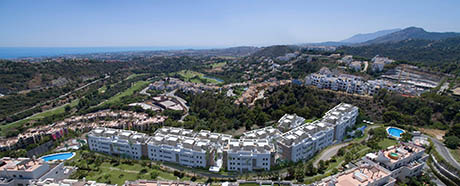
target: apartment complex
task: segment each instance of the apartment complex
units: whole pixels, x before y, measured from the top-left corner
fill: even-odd
[[[140,159],[144,155],[142,150],[146,148],[145,143],[148,139],[146,134],[140,133],[133,131],[119,129],[105,128],[98,128],[89,132],[88,137],[88,143],[90,150],[105,153],[111,155],[119,155],[125,157],[136,159]]]
[[[332,144],[342,141],[347,127],[351,127],[355,124],[358,113],[358,108],[348,104],[341,103],[326,113],[323,118],[312,123],[306,123],[285,133],[283,133],[277,141],[277,149],[280,156],[283,159],[296,162],[302,160],[310,158],[318,151]]]
[[[228,170],[239,171],[250,171],[258,169],[269,170],[271,165],[273,165],[275,156],[275,146],[266,139],[233,139],[230,135],[210,132],[211,131],[204,130],[197,132],[187,129],[169,127],[165,127],[160,129],[151,137],[141,133],[125,130],[105,128],[98,128],[91,131],[88,135],[88,142],[90,150],[110,154],[123,156],[135,159],[139,159],[143,156],[155,161],[162,161],[176,163],[190,167],[210,167],[214,170],[220,170],[224,165]]]
[[[402,141],[399,145],[390,147],[385,150],[380,151],[376,153],[368,153],[362,160],[370,164],[377,164],[381,166],[391,172],[391,176],[396,179],[400,179],[403,180],[408,177],[417,176],[421,174],[426,160],[428,158],[428,154],[425,154],[425,148],[421,146],[417,145],[413,143],[404,143]]]
[[[313,156],[316,152],[332,144],[342,140],[347,127],[354,125],[358,112],[358,108],[348,104],[341,103],[326,113],[323,118],[312,123],[304,124],[304,119],[295,115],[284,115],[279,124],[291,129],[284,133],[271,126],[246,132],[238,140],[227,134],[215,133],[205,130],[197,132],[192,130],[172,127],[164,127],[156,131],[152,137],[138,132],[119,129],[103,128],[97,128],[88,133],[88,142],[90,150],[94,151],[137,159],[144,157],[154,161],[162,161],[175,163],[186,166],[207,168],[211,171],[217,172],[222,168],[232,171],[240,171],[269,170],[275,163],[275,157],[277,152],[282,159],[296,162]]]
[[[229,171],[238,171],[242,172],[258,170],[270,170],[271,165],[274,165],[275,155],[275,151],[274,144],[269,142],[267,139],[231,139],[228,144],[224,149],[224,163]]]
[[[324,89],[328,89],[336,91],[343,91],[352,94],[369,95],[373,95],[381,89],[386,89],[390,91],[397,92],[402,94],[413,95],[418,95],[426,89],[418,87],[414,85],[397,83],[394,83],[390,81],[381,79],[364,81],[361,77],[345,74],[340,74],[336,75],[331,73],[313,73],[305,77],[305,84],[308,86],[314,86],[318,88]]]
[[[49,178],[57,178],[62,179],[64,176],[64,169],[63,167],[64,163],[48,163],[41,159],[19,158],[15,158],[3,157],[0,161],[0,186],[16,186],[29,185],[29,182],[33,180],[43,180]]]

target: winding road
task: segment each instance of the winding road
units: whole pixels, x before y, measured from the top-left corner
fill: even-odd
[[[176,89],[174,90],[169,92],[165,94],[166,96],[174,98],[182,105],[185,110],[186,113],[180,118],[179,122],[183,122],[183,121],[189,114],[189,107],[185,104],[187,103],[186,100],[183,99],[175,95],[175,92],[178,90]]]
[[[337,154],[338,150],[343,147],[348,145],[354,141],[350,141],[348,142],[342,143],[331,146],[327,148],[321,152],[320,157],[313,162],[314,166],[317,167],[320,160],[321,160],[325,161],[330,159]],[[376,125],[371,125],[366,128],[365,130],[366,134],[370,129],[380,127]],[[366,141],[368,140],[370,136],[368,135],[365,139],[359,140],[362,141]]]
[[[432,141],[435,147],[437,152],[451,165],[460,170],[460,165],[453,157],[446,146],[445,147],[444,143],[433,137],[425,135],[421,135],[424,137],[430,138]]]

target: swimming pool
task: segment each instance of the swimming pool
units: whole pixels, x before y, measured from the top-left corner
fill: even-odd
[[[400,138],[402,133],[406,132],[405,131],[401,129],[393,127],[388,127],[387,129],[387,133],[391,136],[396,138]]]
[[[53,154],[42,157],[40,158],[46,161],[59,160],[66,160],[71,158],[76,154],[72,152],[67,152],[69,153],[63,153]]]

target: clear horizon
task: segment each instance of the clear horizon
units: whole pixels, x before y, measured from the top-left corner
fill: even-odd
[[[382,30],[415,26],[434,32],[460,32],[460,10],[460,2],[451,0],[441,3],[432,0],[416,1],[411,0],[402,2],[393,0],[381,2],[355,1],[332,1],[324,2],[286,1],[263,0],[222,2],[201,0],[193,1],[110,1],[106,0],[96,1],[85,0],[75,1],[46,0],[42,1],[22,0],[0,1],[0,47],[138,47],[169,47],[188,46],[198,48],[221,48],[239,46],[265,46],[279,44],[293,44],[335,41],[339,41],[360,33],[370,33]]]

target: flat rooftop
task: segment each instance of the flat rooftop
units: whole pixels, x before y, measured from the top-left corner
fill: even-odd
[[[411,156],[415,154],[424,150],[424,148],[411,143],[401,143],[401,144],[393,146],[391,146],[384,150],[376,153],[370,153],[366,155],[367,158],[380,162],[387,162],[391,164],[393,164],[401,160]]]
[[[387,183],[395,180],[388,175],[391,175],[389,171],[377,165],[365,165],[353,168],[344,172],[340,173],[324,179],[315,185],[322,186],[334,185],[339,186],[348,186],[367,185],[371,184],[382,179],[388,179]]]
[[[334,130],[331,126],[331,124],[327,123],[317,120],[312,123],[307,123],[300,126],[285,133],[280,136],[282,137],[278,140],[285,145],[289,146],[297,144],[303,141],[308,138],[312,139],[320,133],[329,130]]]
[[[16,171],[31,172],[40,167],[45,165],[46,164],[42,159],[38,159],[34,161],[32,159],[28,158],[13,158],[5,157],[1,159],[0,160],[0,171],[5,171],[3,170],[12,171]]]
[[[94,129],[87,134],[90,136],[97,137],[106,138],[110,140],[125,140],[134,143],[141,143],[145,142],[148,138],[147,134],[137,132],[135,131],[118,129],[106,128],[97,128],[95,129]]]

